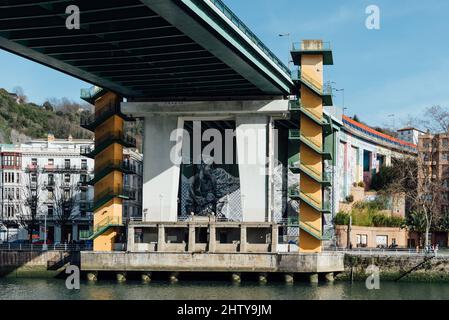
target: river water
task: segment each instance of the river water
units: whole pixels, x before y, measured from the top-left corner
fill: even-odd
[[[368,290],[363,282],[357,282],[353,283],[338,281],[332,284],[322,283],[315,285],[299,282],[290,285],[279,282],[274,282],[263,285],[253,282],[244,282],[238,284],[222,281],[218,282],[182,281],[175,284],[171,284],[165,281],[155,281],[149,284],[144,284],[138,281],[130,281],[121,284],[114,281],[99,281],[95,283],[82,282],[79,290],[67,290],[64,279],[33,279],[1,278],[0,283],[0,300],[22,299],[31,300],[47,299],[56,300],[81,300],[85,299],[106,300],[122,299],[145,300],[189,299],[200,300],[215,299],[238,300],[250,299],[255,300],[290,299],[296,300],[323,299],[337,300],[384,299],[390,300],[405,299],[449,299],[449,283],[410,283],[380,282],[380,290]]]

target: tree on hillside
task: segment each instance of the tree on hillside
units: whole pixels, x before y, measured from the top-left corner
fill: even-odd
[[[17,86],[13,88],[13,93],[15,93],[17,95],[19,103],[24,104],[22,103],[26,103],[28,99],[22,87],[18,86]]]

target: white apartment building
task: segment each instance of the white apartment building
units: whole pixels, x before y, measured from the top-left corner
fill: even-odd
[[[0,145],[1,172],[0,187],[0,241],[28,240],[29,229],[33,229],[33,241],[43,241],[46,235],[49,243],[61,243],[79,240],[80,232],[92,230],[92,213],[94,190],[89,182],[94,176],[94,160],[82,155],[82,149],[93,146],[94,140],[76,139],[55,139],[52,135],[48,135],[47,139],[36,139],[20,145]],[[132,150],[125,150],[124,156],[136,170],[136,175],[126,174],[124,178],[126,183],[141,190],[142,154]],[[125,202],[123,214],[125,218],[141,216],[141,191],[136,200]],[[45,236],[45,225],[47,232]]]
[[[405,141],[413,144],[418,145],[419,137],[420,136],[425,134],[426,133],[418,129],[411,127],[408,127],[397,130],[398,134],[398,138]]]

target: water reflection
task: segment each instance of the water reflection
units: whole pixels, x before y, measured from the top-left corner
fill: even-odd
[[[243,300],[248,299],[260,300],[283,299],[303,300],[379,299],[449,299],[449,283],[409,283],[381,282],[381,290],[368,290],[363,282],[348,283],[344,282],[310,284],[306,282],[296,282],[290,285],[280,282],[271,282],[261,285],[256,282],[243,282],[239,284],[235,284],[230,281],[211,282],[181,281],[175,284],[171,284],[167,281],[156,281],[146,284],[139,281],[129,281],[125,283],[120,283],[113,281],[100,280],[95,283],[81,282],[81,290],[70,290],[66,289],[64,280],[54,279],[18,279],[2,278],[0,282],[0,299],[28,299],[32,300],[43,299],[67,299],[71,300],[80,299],[107,300],[115,299],[152,300],[181,299],[192,299],[196,300],[211,299]]]

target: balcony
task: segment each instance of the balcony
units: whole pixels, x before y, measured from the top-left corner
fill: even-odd
[[[95,177],[88,182],[89,185],[93,185],[99,181],[111,172],[114,171],[119,171],[126,174],[136,174],[136,169],[135,165],[131,164],[130,161],[116,160],[111,160],[106,163],[100,167],[96,169]]]
[[[315,169],[315,168],[302,162],[299,166],[299,170],[318,183],[322,184],[324,186],[330,186],[331,184],[331,173],[327,172],[321,172]]]
[[[28,172],[37,172],[39,168],[37,164],[30,164],[26,166],[25,171]]]
[[[333,106],[332,97],[332,86],[329,84],[323,86],[323,84],[304,73],[299,70],[293,70],[291,74],[291,79],[295,82],[299,82],[304,85],[316,94],[322,97],[323,102],[323,106]]]
[[[289,105],[289,111],[292,112],[299,112],[303,115],[304,115],[311,120],[317,124],[321,126],[327,125],[328,123],[323,117],[323,116],[318,114],[311,109],[306,107],[299,101],[291,101]]]
[[[87,166],[81,165],[83,166],[69,165],[45,165],[43,168],[43,172],[50,173],[72,173],[85,172],[89,170]]]
[[[86,157],[93,158],[104,150],[112,144],[114,143],[118,143],[125,147],[130,148],[136,148],[136,140],[135,138],[120,131],[121,132],[115,132],[109,133],[102,137],[97,140],[95,144],[95,148],[88,146],[81,147],[80,151],[81,155]]]
[[[45,182],[44,181],[44,185],[43,188],[48,189],[53,189],[55,186],[55,182],[54,180],[50,180]]]
[[[134,121],[134,119],[125,115],[121,113],[120,104],[110,104],[98,110],[93,114],[86,116],[81,115],[80,122],[80,126],[84,128],[93,132],[99,125],[114,115],[118,115],[126,121]]]
[[[317,200],[309,195],[301,191],[301,193],[299,190],[297,186],[296,187],[290,188],[288,192],[288,196],[293,200],[298,200],[307,204],[311,207],[317,211],[322,212],[328,213],[331,212],[330,207],[330,203],[327,201],[322,202]]]
[[[121,217],[112,217],[108,216],[94,226],[93,231],[87,230],[80,231],[80,239],[85,240],[92,240],[94,239],[103,233],[107,230],[112,227],[119,227],[123,226],[123,224],[121,220]]]
[[[315,41],[308,40],[304,40],[300,42],[294,42],[292,45],[291,54],[295,65],[300,65],[301,61],[301,55],[323,55],[323,65],[333,65],[333,59],[332,50],[330,42],[325,42],[317,40]]]
[[[97,210],[99,208],[105,204],[112,199],[117,197],[126,200],[135,200],[136,196],[136,190],[131,188],[120,187],[116,187],[116,188],[111,187],[98,194],[95,194],[95,197],[93,211]]]

